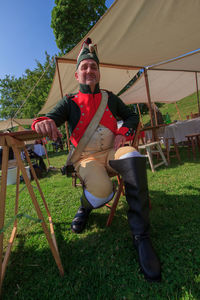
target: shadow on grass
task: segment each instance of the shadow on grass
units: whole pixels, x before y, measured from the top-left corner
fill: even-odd
[[[200,204],[198,195],[168,195],[162,192],[152,191],[151,196],[152,207],[151,214],[151,234],[154,245],[161,259],[163,272],[163,281],[159,284],[153,284],[145,281],[142,274],[140,274],[135,250],[133,248],[131,236],[129,231],[125,213],[127,206],[125,202],[120,204],[112,224],[109,228],[104,227],[109,213],[103,209],[92,212],[84,234],[77,235],[69,232],[70,222],[55,222],[55,231],[59,250],[65,273],[64,277],[60,277],[55,263],[48,246],[41,246],[38,238],[44,232],[31,232],[26,235],[19,234],[17,238],[18,242],[17,248],[12,252],[3,286],[4,299],[82,299],[191,299],[198,299],[200,292],[200,274],[199,270],[200,264],[200,220],[199,216]],[[29,238],[33,240],[32,244],[26,243]]]

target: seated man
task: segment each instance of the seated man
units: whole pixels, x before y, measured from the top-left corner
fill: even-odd
[[[84,134],[100,106],[106,98],[107,103],[103,111],[102,116],[87,144],[81,152],[79,157],[75,160],[73,154],[71,159],[77,172],[84,182],[84,188],[80,206],[71,226],[73,232],[78,233],[82,232],[86,224],[91,210],[99,207],[111,200],[114,194],[112,183],[108,175],[108,171],[117,171],[122,177],[124,181],[127,201],[129,206],[128,215],[128,220],[133,237],[134,245],[138,253],[140,265],[146,279],[153,281],[159,281],[161,277],[160,263],[151,244],[149,233],[149,202],[146,169],[146,160],[133,148],[129,146],[124,146],[126,139],[132,135],[138,124],[139,120],[138,115],[134,113],[115,95],[111,92],[106,92],[99,89],[100,72],[99,69],[99,62],[96,50],[96,45],[92,44],[89,38],[82,45],[77,61],[77,68],[75,74],[80,86],[78,94],[70,96],[66,95],[46,116],[35,120],[32,127],[37,133],[41,133],[54,140],[61,136],[57,128],[67,120],[71,133],[70,139],[75,148],[75,153],[86,135]],[[123,120],[121,128],[117,129],[117,117]]]

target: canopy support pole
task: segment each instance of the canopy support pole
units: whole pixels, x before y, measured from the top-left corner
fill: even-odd
[[[147,69],[144,69],[144,75],[146,88],[147,96],[148,103],[149,109],[150,118],[151,122],[151,126],[154,126],[153,121],[153,116],[152,107],[150,93],[149,84],[147,72]]]
[[[142,117],[139,105],[137,102],[137,108],[139,113],[140,119],[140,120],[142,127],[144,126],[143,123]]]
[[[60,88],[61,98],[63,98],[63,94],[62,85],[61,81],[59,68],[58,63],[58,59],[56,56],[56,66],[58,73],[59,84]],[[65,128],[66,132],[67,140],[68,151],[70,151],[70,147],[69,136],[68,124],[66,120],[65,124]]]
[[[154,114],[155,118],[156,126],[158,126],[158,122],[156,110],[156,106],[154,102],[153,104],[154,108]]]
[[[150,94],[149,84],[147,72],[147,69],[144,69],[144,75],[146,88],[147,96],[149,111],[151,123],[151,126],[154,127],[153,116],[152,106]],[[154,142],[156,139],[156,134],[155,129],[152,129],[152,138]]]

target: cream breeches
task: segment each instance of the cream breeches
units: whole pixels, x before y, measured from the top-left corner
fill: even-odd
[[[75,164],[75,168],[79,175],[82,179],[86,190],[93,195],[98,198],[106,198],[110,196],[113,191],[113,185],[111,180],[108,174],[113,173],[113,169],[109,166],[109,160],[118,159],[125,154],[136,151],[133,147],[126,146],[120,148],[115,152],[113,148],[92,154],[86,156],[80,160]]]

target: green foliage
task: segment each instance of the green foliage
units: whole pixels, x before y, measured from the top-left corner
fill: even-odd
[[[91,28],[99,19],[104,13],[106,11],[105,0],[55,0],[55,6],[52,11],[52,15],[51,26],[53,30],[58,48],[62,50],[63,52],[67,52],[75,46],[87,33]]]
[[[10,76],[6,75],[5,79],[0,80],[0,91],[1,95],[0,104],[0,116],[2,119],[6,119],[14,116],[15,113],[22,103],[24,99],[20,97],[22,88],[24,85],[24,78],[20,76],[17,80],[14,76]]]
[[[25,70],[25,73],[22,77],[16,78],[13,76],[8,76],[7,74],[5,78],[0,80],[0,118],[5,119],[12,118],[23,103],[26,98],[27,100],[20,112],[17,116],[17,118],[32,118],[37,115],[37,114],[43,105],[48,95],[52,81],[55,70],[55,63],[52,63],[52,59],[46,52],[46,60],[44,64],[42,64],[38,61],[36,61],[37,67],[33,71],[29,69]],[[45,69],[47,71],[44,73]]]

